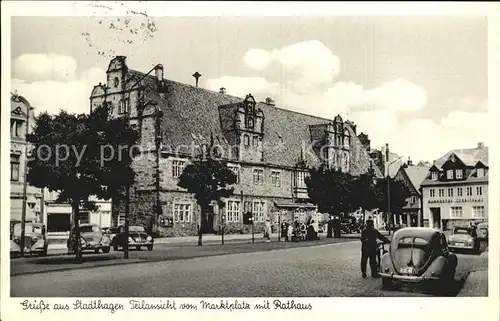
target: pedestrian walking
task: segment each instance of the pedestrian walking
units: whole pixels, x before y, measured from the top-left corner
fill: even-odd
[[[361,254],[361,269],[363,278],[366,278],[366,267],[368,259],[369,259],[371,273],[372,277],[378,277],[377,262],[376,263],[377,247],[377,238],[385,243],[390,243],[390,241],[377,230],[374,228],[374,224],[373,220],[367,220],[365,229],[362,231],[360,239],[362,243]]]
[[[267,242],[269,243],[271,240],[270,241],[271,227],[271,223],[269,218],[266,218],[265,225],[265,229],[264,236]]]
[[[287,224],[287,236],[286,241],[292,241],[294,230],[294,228],[292,224]]]

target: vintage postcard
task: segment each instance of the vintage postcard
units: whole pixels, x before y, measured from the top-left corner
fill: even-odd
[[[495,3],[433,3],[181,2],[6,2],[2,3],[2,294],[1,319],[6,321],[28,319],[148,318],[165,320],[187,318],[278,318],[329,317],[334,320],[365,318],[391,320],[437,318],[444,320],[498,320],[498,222],[499,205],[498,138],[499,6]]]

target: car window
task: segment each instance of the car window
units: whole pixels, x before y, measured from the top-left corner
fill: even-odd
[[[398,248],[417,247],[424,247],[429,243],[425,239],[417,237],[404,237],[400,239],[398,243]]]
[[[40,225],[34,225],[29,223],[25,223],[25,235],[30,235],[35,233],[37,234],[41,234],[42,232],[42,226]],[[21,223],[17,223],[19,224],[14,225],[13,231],[13,235],[18,236],[22,235],[21,234]]]
[[[455,234],[467,235],[470,234],[470,230],[469,229],[461,228],[455,228],[454,233]]]
[[[93,226],[81,226],[80,229],[80,233],[88,233],[93,232]]]
[[[143,232],[145,231],[144,227],[140,226],[129,226],[129,232]]]

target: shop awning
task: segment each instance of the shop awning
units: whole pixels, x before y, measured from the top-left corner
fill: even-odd
[[[278,208],[301,208],[312,209],[316,209],[317,207],[316,205],[309,203],[275,203],[275,206]]]

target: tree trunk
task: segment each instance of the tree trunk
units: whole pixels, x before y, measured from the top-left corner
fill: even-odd
[[[202,235],[203,219],[205,211],[205,207],[201,206],[200,207],[200,214],[199,218],[198,233],[198,246],[202,246]]]
[[[80,262],[83,256],[81,245],[80,235],[79,218],[79,200],[75,200],[72,202],[72,206],[74,221],[74,231],[75,229],[73,244],[72,244],[75,254],[75,260]]]

